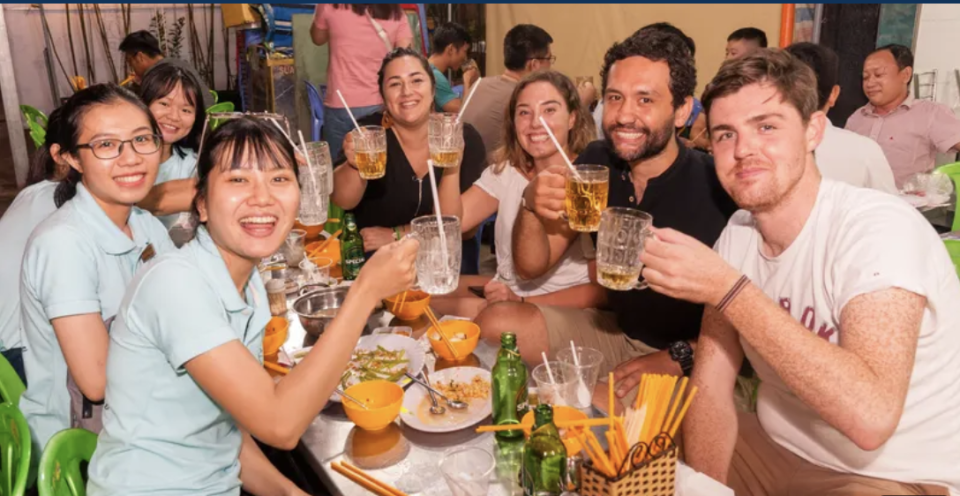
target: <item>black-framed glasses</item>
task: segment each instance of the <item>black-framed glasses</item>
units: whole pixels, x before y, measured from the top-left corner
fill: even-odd
[[[111,138],[95,140],[85,144],[78,144],[76,148],[86,148],[91,150],[95,157],[105,160],[117,158],[122,154],[124,146],[129,143],[135,152],[141,155],[147,155],[155,153],[160,149],[161,137],[153,134],[142,134],[127,140],[111,139]]]
[[[531,60],[535,60],[548,61],[551,63],[549,64],[555,64],[557,59],[557,55],[549,55],[551,56],[541,57],[532,57]]]

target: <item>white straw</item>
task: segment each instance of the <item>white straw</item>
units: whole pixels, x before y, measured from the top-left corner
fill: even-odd
[[[445,233],[437,187],[433,161],[429,159],[427,159],[430,184],[432,191],[436,218],[437,218],[442,260],[444,274],[450,270],[449,263],[447,245]]]
[[[541,115],[539,119],[545,130],[569,168],[574,177],[580,182],[583,182],[581,178],[563,148],[559,143],[548,124]]]
[[[548,362],[548,360],[545,352],[542,351],[541,353],[548,376],[552,384],[556,384],[556,381],[553,374]]]
[[[459,123],[464,112],[471,100],[474,94],[479,86],[481,80],[483,79],[481,75],[476,82],[461,107],[457,117],[456,122]]]
[[[337,89],[336,92],[339,98],[352,121],[356,128],[359,134],[362,136],[363,132],[360,127],[351,110],[345,99],[339,89]]]
[[[571,340],[570,343],[574,363],[577,368],[580,368],[580,365],[577,351],[573,340]]]
[[[314,191],[319,196],[320,190],[317,184],[317,180],[313,172],[319,172],[319,169],[315,169],[312,164],[309,155],[303,135],[302,131],[298,130],[299,137],[304,156],[307,163],[308,169],[308,174]],[[303,198],[300,199],[303,201]]]
[[[271,117],[269,120],[273,123],[288,141],[294,149],[303,152],[294,142],[290,136],[277,121],[276,119]]]
[[[591,400],[591,394],[585,382],[584,381],[579,360],[578,353],[573,340],[571,340],[570,344],[573,360],[578,372],[577,377],[578,384],[577,391],[577,401],[578,405],[589,404]]]

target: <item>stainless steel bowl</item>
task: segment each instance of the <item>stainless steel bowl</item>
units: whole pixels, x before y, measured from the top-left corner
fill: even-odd
[[[320,336],[328,324],[333,321],[334,316],[315,316],[316,313],[324,310],[339,309],[347,294],[349,287],[338,287],[314,291],[305,287],[305,293],[294,301],[292,308],[299,318],[301,324],[308,334],[315,336]]]

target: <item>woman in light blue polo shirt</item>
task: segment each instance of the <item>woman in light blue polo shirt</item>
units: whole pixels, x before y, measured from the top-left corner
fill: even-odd
[[[141,82],[140,97],[148,107],[158,123],[163,139],[160,157],[161,164],[153,189],[138,206],[154,213],[168,230],[176,224],[185,225],[190,216],[190,210],[195,193],[197,149],[206,114],[203,105],[203,89],[190,73],[173,64],[161,64],[150,70]]]
[[[29,423],[37,457],[52,434],[75,425],[90,426],[96,419],[82,413],[94,411],[94,404],[104,398],[109,321],[115,315],[127,284],[144,260],[174,248],[164,228],[154,216],[133,206],[148,193],[158,170],[160,139],[156,122],[141,101],[130,92],[113,84],[92,86],[73,95],[61,109],[62,127],[49,149],[71,168],[55,191],[55,203],[59,208],[35,229],[27,243],[22,263],[20,283],[21,312],[25,350],[24,363],[29,384],[18,405]],[[68,376],[72,377],[81,412],[71,416],[71,394],[67,388]]]
[[[256,264],[279,249],[293,224],[300,204],[293,148],[271,124],[248,116],[226,123],[206,138],[198,163],[198,190],[194,209],[200,224],[196,237],[177,252],[164,255],[138,273],[130,285],[112,331],[107,368],[108,381],[103,428],[89,471],[88,495],[239,495],[241,487],[254,494],[304,494],[276,471],[251,438],[282,449],[293,449],[334,389],[369,316],[379,300],[409,288],[413,281],[417,242],[407,240],[383,247],[363,267],[334,320],[304,360],[278,383],[262,367],[262,330],[270,318],[267,296]]]
[[[23,343],[20,314],[20,268],[27,241],[33,230],[56,209],[54,193],[60,179],[65,172],[58,162],[58,158],[49,153],[50,143],[57,141],[52,137],[60,132],[60,112],[57,108],[48,118],[46,143],[37,150],[27,178],[28,186],[19,193],[0,219],[0,286],[0,352],[26,384],[23,368]]]

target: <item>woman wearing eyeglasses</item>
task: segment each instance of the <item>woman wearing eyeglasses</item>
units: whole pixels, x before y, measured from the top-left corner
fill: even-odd
[[[150,214],[133,206],[147,195],[156,177],[160,159],[159,128],[146,106],[133,94],[113,84],[92,86],[73,95],[61,109],[61,128],[49,150],[71,168],[54,193],[58,210],[38,226],[28,241],[22,262],[20,291],[25,349],[24,363],[28,384],[19,405],[29,424],[37,457],[52,434],[74,425],[97,429],[96,404],[104,398],[109,323],[119,306],[127,285],[137,268],[155,255],[175,249],[163,225]],[[68,391],[68,376],[76,387]]]

